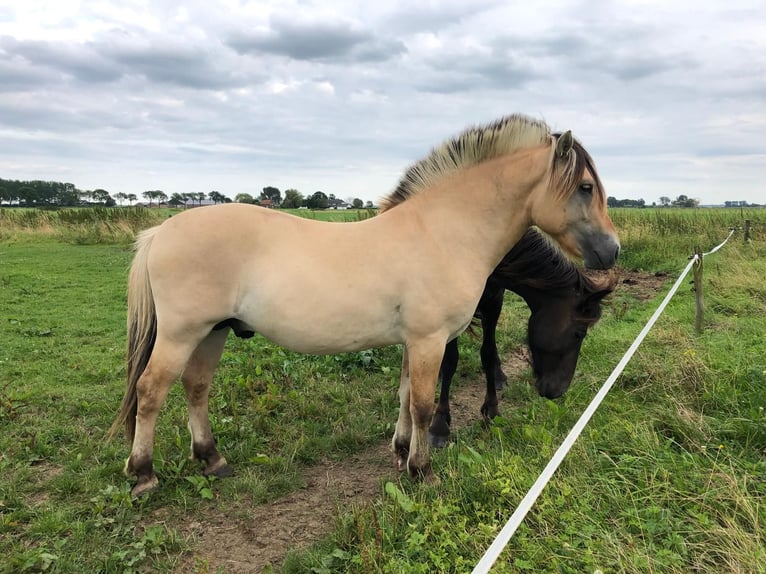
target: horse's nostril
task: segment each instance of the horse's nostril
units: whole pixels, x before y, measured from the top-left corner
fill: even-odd
[[[620,253],[620,246],[618,245],[615,250],[614,258],[615,262],[618,258]]]

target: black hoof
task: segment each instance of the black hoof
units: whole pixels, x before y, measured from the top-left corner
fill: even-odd
[[[202,473],[206,476],[213,476],[217,478],[225,478],[233,476],[235,473],[233,467],[228,464],[224,464],[219,467],[215,469],[211,470],[206,470]]]
[[[449,441],[449,435],[443,436],[445,435],[436,435],[429,432],[428,438],[429,442],[429,446],[433,448],[444,448],[448,445]]]

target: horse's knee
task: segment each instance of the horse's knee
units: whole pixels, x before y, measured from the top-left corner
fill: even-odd
[[[432,401],[419,401],[416,403],[411,403],[410,411],[413,424],[416,428],[423,428],[428,426],[431,422],[434,410],[433,402]]]

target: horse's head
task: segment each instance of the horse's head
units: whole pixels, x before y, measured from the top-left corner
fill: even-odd
[[[564,394],[571,384],[577,363],[581,346],[590,326],[597,322],[601,315],[601,300],[614,290],[617,278],[611,278],[607,281],[597,283],[586,280],[582,287],[554,291],[547,294],[541,291],[537,292],[538,301],[527,300],[532,311],[528,325],[528,344],[531,356],[532,367],[536,380],[536,387],[540,395],[550,399],[556,398]]]
[[[569,255],[582,258],[586,267],[594,269],[608,269],[615,265],[620,249],[617,233],[607,212],[605,193],[590,155],[578,141],[573,138],[571,131],[553,135],[553,156],[550,176],[546,192],[532,197],[530,214],[532,222],[551,236]]]

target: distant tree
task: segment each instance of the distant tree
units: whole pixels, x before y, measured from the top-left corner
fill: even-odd
[[[352,202],[352,206],[356,209],[361,209],[364,205],[363,201],[359,198],[353,198]]]
[[[96,189],[91,192],[91,197],[94,202],[99,203],[105,206],[110,207],[114,205],[114,200],[106,190],[102,189]]]
[[[151,190],[142,193],[143,197],[148,200],[150,208],[153,200],[156,200],[158,203],[158,208],[161,201],[167,201],[167,195],[163,192],[159,190]]]
[[[314,209],[327,209],[329,202],[328,196],[321,191],[317,191],[308,198],[307,199],[307,207]]]
[[[223,194],[217,191],[212,191],[207,194],[209,199],[215,204],[221,203],[225,203],[226,198]]]
[[[665,196],[661,196],[659,199],[661,206],[666,207],[670,205],[671,201],[669,197]]]
[[[195,199],[195,195],[194,193],[186,192],[182,192],[184,193],[180,193],[180,195],[183,200],[184,207],[188,207],[189,201],[190,203],[191,201],[192,207]]]
[[[282,199],[281,193],[279,189],[271,186],[268,186],[263,188],[259,198],[260,200],[267,199],[271,200],[273,207],[279,207],[281,203]]]
[[[19,203],[23,205],[28,207],[33,206],[37,204],[39,199],[35,188],[29,185],[26,185],[19,188],[18,193]]]
[[[131,205],[138,199],[136,195],[137,194],[130,193],[128,195],[127,193],[127,198],[129,205],[133,206]]]
[[[122,192],[118,192],[113,195],[114,198],[118,203],[120,205],[124,204],[123,203],[127,198],[127,194],[126,194]]]
[[[699,206],[699,200],[691,198],[685,195],[679,195],[672,203],[673,206],[680,207],[691,207],[691,208]]]
[[[176,207],[183,205],[185,208],[186,204],[186,200],[182,194],[175,192],[177,193],[173,193],[168,201],[168,205]]]
[[[284,199],[281,204],[281,207],[286,208],[299,208],[303,204],[304,198],[302,193],[295,189],[287,189],[284,193]]]
[[[369,200],[365,203],[365,207],[369,209],[375,208],[374,207],[373,202]]]
[[[645,200],[641,199],[636,200],[632,199],[622,199],[622,200],[612,197],[607,197],[607,203],[608,207],[612,208],[623,207],[636,207],[641,208],[645,207]]]
[[[234,201],[238,203],[244,203],[251,204],[256,203],[252,195],[247,193],[240,193],[235,195]]]
[[[55,183],[56,191],[56,195],[53,202],[61,206],[76,206],[80,204],[79,190],[71,183],[62,183],[64,184]]]

